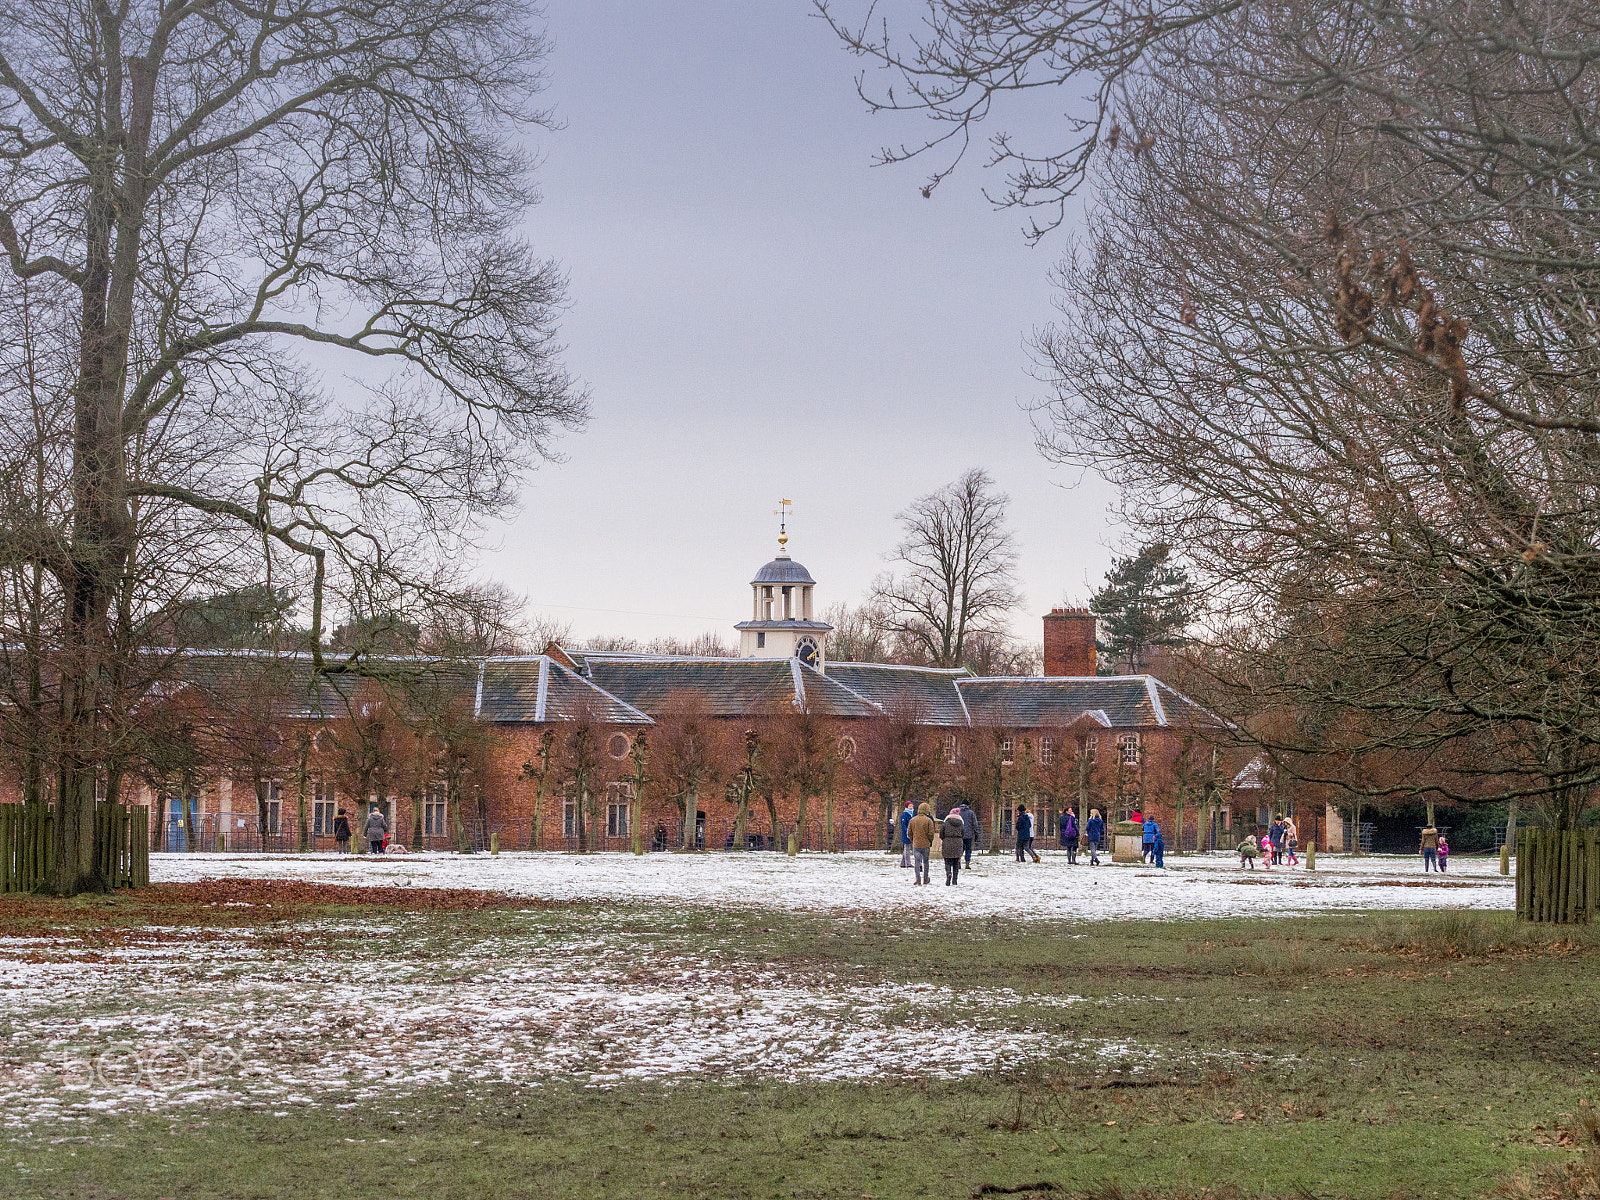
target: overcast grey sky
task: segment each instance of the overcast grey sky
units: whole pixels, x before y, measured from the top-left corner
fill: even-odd
[[[529,478],[520,515],[496,530],[482,569],[528,595],[530,609],[572,623],[578,636],[723,633],[747,614],[749,576],[775,552],[776,501],[794,501],[790,550],[818,579],[819,604],[860,599],[898,536],[894,514],[912,498],[980,465],[1011,495],[1026,603],[1013,622],[1019,635],[1039,638],[1038,615],[1065,597],[1082,600],[1108,566],[1107,486],[1048,465],[1034,450],[1028,405],[1043,393],[1028,373],[1027,334],[1051,317],[1048,268],[1065,246],[1061,239],[1030,250],[1014,215],[991,210],[970,170],[924,201],[917,166],[872,167],[877,147],[919,135],[915,117],[869,115],[852,89],[856,65],[802,0],[549,0],[551,101],[566,127],[541,139],[543,203],[530,216],[529,236],[569,272],[572,307],[564,326],[570,367],[593,388],[593,423],[562,446],[569,459]]]

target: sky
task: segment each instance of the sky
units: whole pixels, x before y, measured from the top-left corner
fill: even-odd
[[[1012,618],[1015,633],[1036,642],[1041,614],[1062,601],[1082,602],[1103,577],[1115,543],[1104,482],[1046,462],[1035,450],[1031,407],[1047,393],[1029,372],[1028,336],[1052,317],[1049,269],[1066,248],[1063,235],[1030,248],[1016,213],[996,212],[982,196],[983,173],[968,168],[924,200],[920,165],[873,166],[879,146],[919,137],[924,123],[910,114],[870,114],[854,90],[857,63],[802,0],[547,0],[550,103],[564,127],[539,138],[541,203],[528,217],[526,236],[568,273],[571,306],[562,326],[568,367],[592,392],[592,422],[560,444],[565,460],[530,475],[519,514],[491,529],[481,571],[526,595],[530,612],[570,624],[577,639],[608,632],[644,639],[715,631],[727,639],[749,610],[749,578],[776,552],[777,501],[793,501],[789,550],[818,580],[817,605],[861,601],[898,538],[897,511],[975,465],[987,469],[1010,498],[1025,602]]]

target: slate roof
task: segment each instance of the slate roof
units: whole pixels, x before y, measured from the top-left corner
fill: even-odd
[[[171,687],[194,686],[202,689],[224,703],[231,697],[248,697],[262,677],[284,688],[291,701],[287,716],[298,718],[331,718],[340,716],[365,687],[400,680],[414,688],[443,691],[464,703],[472,702],[478,670],[477,664],[463,660],[411,656],[364,660],[358,670],[338,671],[341,660],[337,654],[324,655],[325,671],[314,676],[312,656],[305,653],[276,654],[247,651],[187,651],[175,658],[170,669]]]
[[[515,723],[572,720],[589,711],[597,721],[609,724],[650,724],[648,716],[545,655],[521,657],[498,657],[483,661],[478,679],[475,712],[480,719],[497,723]]]
[[[814,580],[804,566],[786,557],[779,557],[769,562],[760,568],[752,580],[752,584],[815,584]]]
[[[661,713],[674,694],[692,693],[702,698],[713,716],[750,716],[779,711],[800,701],[809,711],[829,716],[864,717],[874,713],[872,706],[839,683],[792,658],[768,659],[700,658],[590,653],[586,656],[590,681],[641,711],[654,715]]]
[[[898,704],[905,704],[920,722],[936,726],[965,726],[971,722],[955,680],[970,678],[966,671],[959,669],[922,668],[888,664],[829,662],[826,666],[827,676],[885,712],[893,710]]]
[[[979,678],[960,679],[955,681],[975,724],[1014,728],[1029,728],[1068,724],[1086,712],[1102,712],[1112,728],[1189,727],[1219,724],[1218,718],[1150,675],[1131,676]]]

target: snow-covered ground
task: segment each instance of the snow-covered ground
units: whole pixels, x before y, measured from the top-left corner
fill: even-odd
[[[1350,909],[1513,908],[1514,883],[1498,874],[1498,860],[1454,858],[1448,875],[1424,874],[1417,857],[1320,857],[1315,873],[1300,868],[1242,869],[1231,855],[1169,857],[1163,871],[1134,864],[1069,865],[1063,853],[1045,853],[1041,864],[1016,864],[1009,856],[977,856],[954,889],[943,885],[941,864],[935,864],[935,885],[918,889],[897,857],[876,853],[788,856],[769,853],[684,855],[667,853],[570,855],[514,853],[495,856],[438,854],[372,856],[152,855],[153,881],[243,878],[295,878],[342,884],[476,888],[546,899],[747,906],[812,911],[867,910],[930,919],[999,915],[1022,919],[1174,919],[1272,915]]]
[[[1321,860],[1318,870],[1240,871],[1231,858],[1182,857],[1162,871],[1136,866],[1071,867],[1059,853],[1036,865],[980,856],[957,888],[914,888],[897,859],[878,854],[752,855],[424,855],[383,857],[154,856],[156,881],[289,877],[377,887],[465,887],[592,903],[573,909],[504,912],[491,935],[461,937],[458,915],[377,908],[360,923],[320,919],[242,928],[146,928],[107,941],[64,931],[0,939],[0,1126],[53,1137],[91,1114],[242,1104],[287,1112],[294,1105],[371,1105],[426,1086],[565,1080],[604,1088],[632,1078],[825,1080],[960,1075],[1038,1059],[1111,1065],[1126,1071],[1203,1069],[1231,1052],[1195,1050],[1189,1064],[1164,1047],[1157,1065],[1137,1042],[1075,1039],[1071,1014],[1080,997],[883,982],[871,973],[762,962],[696,924],[692,937],[676,938],[704,906],[807,911],[848,921],[865,912],[918,925],[1000,915],[1026,919],[1187,918],[1393,908],[1510,908],[1514,891],[1492,862],[1457,860],[1449,877],[1423,876],[1414,859]],[[1141,997],[1117,996],[1118,1011],[1136,1031]]]
[[[961,1075],[1048,1057],[1137,1072],[1156,1067],[1169,1075],[1186,1063],[1130,1043],[1074,1039],[1060,1024],[1083,998],[878,982],[853,973],[771,965],[713,947],[703,954],[673,953],[619,931],[615,911],[588,909],[581,914],[509,914],[506,934],[463,941],[452,936],[449,917],[342,924],[310,920],[295,927],[292,954],[252,930],[145,930],[117,950],[87,952],[72,939],[0,937],[0,1128],[57,1132],[93,1114],[241,1105],[288,1111],[291,1106],[372,1104],[427,1086],[467,1087],[500,1081],[538,1087],[555,1078],[603,1088],[629,1079],[828,1080]],[[1236,1053],[1194,1050],[1187,1065],[1202,1068]]]

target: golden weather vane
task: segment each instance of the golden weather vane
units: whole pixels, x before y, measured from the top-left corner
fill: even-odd
[[[785,550],[787,542],[786,525],[787,516],[793,514],[793,506],[791,501],[787,499],[780,499],[780,510],[774,510],[773,515],[780,516],[780,533],[778,539],[780,551]]]

